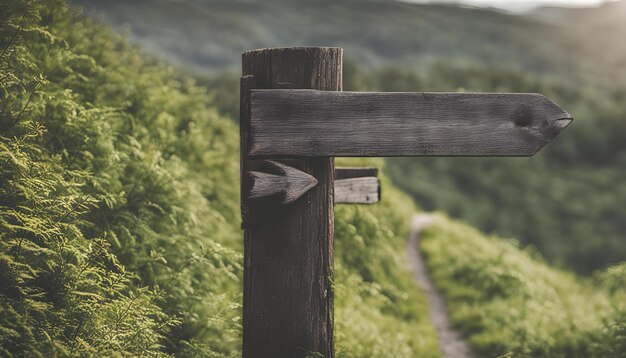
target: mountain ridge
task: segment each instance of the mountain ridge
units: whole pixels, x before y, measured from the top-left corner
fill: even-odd
[[[281,1],[253,2],[213,0],[208,2],[197,2],[184,3],[161,0],[119,1],[100,2],[91,0],[75,0],[75,4],[84,6],[90,16],[100,17],[115,28],[126,26],[133,40],[154,55],[162,56],[198,71],[229,68],[237,65],[240,53],[253,48],[304,45],[342,46],[360,64],[368,66],[392,63],[407,65],[424,58],[467,58],[476,61],[489,61],[516,60],[511,54],[520,51],[510,45],[510,38],[516,33],[521,34],[519,40],[530,46],[534,37],[550,30],[551,25],[538,22],[533,26],[527,25],[534,20],[490,10],[443,5],[428,5],[376,0],[363,1],[347,0],[338,2],[326,1],[311,1],[285,2]],[[482,50],[475,47],[477,37],[490,39],[481,43]],[[532,32],[525,37],[522,30]]]

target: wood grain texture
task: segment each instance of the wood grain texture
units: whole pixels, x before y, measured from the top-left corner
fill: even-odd
[[[280,196],[280,203],[284,205],[290,204],[299,198],[318,183],[316,179],[310,175],[287,165],[272,161],[265,161],[265,165],[269,166],[271,172],[253,171],[249,171],[246,178],[249,182],[244,184],[244,187],[248,188],[249,192],[244,194],[247,199],[262,198],[272,196]]]
[[[492,156],[531,156],[558,135],[572,120],[572,116],[544,96],[537,94],[438,93],[393,93],[331,92],[307,90],[253,90],[251,96],[249,156]]]
[[[335,180],[354,178],[365,177],[378,177],[378,168],[372,167],[335,167]]]
[[[240,80],[240,163],[240,200],[241,208],[242,228],[246,227],[246,224],[248,209],[245,199],[247,195],[243,190],[249,190],[244,184],[244,175],[248,170],[249,167],[247,157],[248,145],[247,147],[250,121],[250,98],[251,90],[255,85],[253,76],[249,75],[245,76],[242,76]]]
[[[339,179],[334,181],[334,190],[335,204],[372,204],[377,203],[380,199],[380,185],[378,177],[356,177],[358,178]]]
[[[325,157],[307,158],[294,158],[286,162],[278,156],[271,159],[285,164],[312,175],[319,183],[297,200],[287,206],[262,200],[244,200],[246,215],[244,223],[244,296],[243,319],[243,357],[302,358],[317,352],[327,358],[334,358],[333,341],[333,182],[334,167],[332,158]],[[337,48],[291,48],[287,49],[266,49],[243,53],[243,76],[253,76],[254,80],[249,88],[302,88],[335,91],[341,90],[342,50]],[[244,166],[246,170],[257,170],[247,154],[249,141],[242,137]],[[246,129],[241,133],[248,134],[250,114],[249,102],[242,105],[242,127]],[[242,100],[247,100],[247,96],[242,93]]]

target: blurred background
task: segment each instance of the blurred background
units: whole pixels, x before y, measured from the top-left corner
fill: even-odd
[[[336,1],[166,0],[102,1],[72,0],[91,16],[103,20],[151,55],[164,59],[216,92],[216,103],[224,115],[238,117],[238,80],[241,52],[255,48],[295,46],[338,46],[345,49],[344,90],[419,91],[539,92],[545,95],[572,113],[576,121],[563,135],[533,158],[485,159],[410,158],[388,160],[389,173],[396,184],[414,197],[418,205],[427,210],[440,210],[467,221],[484,231],[518,239],[525,245],[532,244],[553,264],[586,274],[626,259],[626,72],[626,1],[604,2],[590,0],[516,1],[470,0],[453,4],[447,1],[341,0]]]
[[[337,158],[338,166],[373,166],[381,168],[382,200],[375,205],[339,205],[335,207],[334,337],[337,358],[443,357],[442,335],[435,323],[429,292],[415,283],[406,254],[419,247],[426,274],[438,289],[440,314],[479,357],[626,357],[626,0],[606,2],[591,0],[469,0],[455,3],[440,1],[341,0],[0,0],[0,357],[241,357],[243,248],[240,213],[238,104],[241,53],[258,47],[337,46],[344,48],[344,91],[424,91],[537,92],[547,96],[574,116],[573,124],[533,158]],[[437,210],[437,221],[421,232],[418,246],[407,242],[411,217]],[[302,352],[301,358],[319,357],[318,352]]]

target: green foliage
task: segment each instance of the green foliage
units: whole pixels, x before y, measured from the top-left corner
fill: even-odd
[[[211,71],[238,68],[242,51],[260,47],[317,44],[342,46],[346,56],[344,88],[348,90],[529,92],[543,93],[571,112],[577,120],[555,141],[532,159],[437,158],[395,159],[390,161],[389,173],[399,187],[408,192],[427,210],[441,210],[463,219],[485,231],[519,238],[524,245],[533,244],[553,264],[570,268],[584,274],[626,260],[626,206],[621,204],[626,200],[626,147],[622,136],[626,132],[625,45],[626,27],[623,20],[626,13],[626,1],[608,2],[597,8],[581,9],[539,9],[528,15],[513,16],[485,9],[471,9],[447,5],[427,5],[385,0],[299,1],[256,1],[218,0],[200,2],[73,0],[117,27],[124,24],[135,40],[153,54],[164,56],[215,90],[216,105],[222,113],[235,117],[238,111],[237,94],[239,70],[216,75]],[[162,32],[162,23],[167,23],[170,31]],[[317,25],[315,32],[302,23]],[[379,21],[391,17],[395,21]]]
[[[438,62],[459,61],[493,65],[513,63],[515,67],[543,75],[556,72],[568,77],[589,76],[608,81],[623,81],[624,73],[614,70],[623,68],[626,49],[622,44],[626,31],[623,20],[626,8],[625,1],[608,2],[599,9],[581,9],[577,12],[557,9],[540,10],[528,15],[510,15],[497,11],[439,4],[424,4],[402,1],[374,0],[267,0],[263,1],[225,0],[174,2],[163,0],[71,0],[75,4],[86,7],[89,13],[103,18],[117,28],[123,28],[132,34],[132,38],[153,54],[166,57],[175,64],[202,76],[209,71],[238,67],[241,52],[255,48],[317,44],[343,47],[348,55],[369,68],[375,68],[385,64],[412,66]],[[167,32],[162,28],[167,23]]]
[[[239,171],[237,126],[221,114],[236,114],[236,82],[225,77],[204,83],[214,88],[210,92],[179,76],[165,65],[148,60],[100,24],[80,19],[62,1],[0,0],[0,221],[0,356],[141,356],[232,357],[240,354],[241,326],[241,243],[238,182]],[[549,268],[528,248],[522,254],[513,243],[483,236],[463,225],[447,223],[429,231],[422,245],[435,280],[450,300],[453,318],[479,353],[530,356],[620,356],[625,348],[624,267],[620,265],[594,275],[599,289],[566,273]],[[336,350],[339,357],[436,357],[440,355],[423,294],[415,286],[405,262],[404,249],[408,219],[415,207],[382,175],[385,199],[375,206],[337,206],[335,223]],[[580,188],[564,186],[558,177],[540,192],[540,185],[555,162],[576,163],[574,157],[585,156],[586,165],[614,165],[624,158],[619,136],[621,111],[597,96],[576,108],[589,113],[606,109],[601,132],[589,132],[585,125],[561,151],[551,153],[530,168],[540,170],[538,177],[522,176],[520,180],[534,182],[540,197],[529,197],[527,208],[568,198],[567,220],[578,219],[585,209],[601,207],[613,224],[594,245],[614,244],[615,257],[602,262],[618,260],[622,246],[614,234],[621,212],[613,210],[623,196],[621,189],[592,201],[591,194],[579,200],[568,197]],[[450,67],[433,67],[430,76],[386,70],[372,76],[354,76],[355,68],[347,63],[347,87],[401,89],[411,84],[449,86],[454,79],[469,87],[485,84],[474,80],[486,73],[481,69],[451,71]],[[485,183],[473,179],[473,174],[435,161],[428,169],[437,185],[426,188],[434,198],[445,197],[450,204],[496,180],[516,182],[516,176],[529,171],[529,167],[487,162],[480,169],[499,168]],[[539,88],[575,103],[589,93],[570,90],[569,84],[536,82],[504,69],[487,78],[495,88],[521,90]],[[622,172],[605,167],[590,178],[571,168],[557,167],[557,173],[579,178],[584,185],[616,188]],[[541,234],[561,232],[549,221],[540,221],[539,212],[534,226]],[[595,233],[588,226],[577,226],[565,233],[575,239]],[[338,160],[339,164],[384,166],[381,160]],[[506,208],[528,193],[520,192],[495,203]],[[484,218],[495,210],[487,205],[471,207]],[[606,151],[596,145],[595,135],[606,139]],[[501,226],[520,228],[515,221],[502,219]],[[589,143],[592,156],[574,144]],[[466,185],[458,192],[453,183],[458,179]],[[613,153],[600,163],[595,155]],[[404,173],[415,180],[421,173]],[[537,245],[548,253],[551,246]]]
[[[416,287],[408,267],[404,250],[410,216],[415,210],[408,198],[393,188],[388,179],[381,174],[381,183],[384,188],[384,200],[372,206],[346,205],[336,206],[335,235],[335,300],[336,304],[335,327],[337,357],[440,357],[436,335],[427,314],[428,308],[422,292]],[[385,167],[382,160],[338,160],[337,165]]]
[[[531,158],[396,158],[388,161],[389,174],[398,186],[412,195],[420,206],[428,210],[441,210],[467,221],[485,231],[519,238],[524,245],[531,244],[539,249],[550,262],[587,274],[626,259],[626,244],[624,240],[626,208],[622,203],[626,200],[626,174],[624,170],[626,147],[622,138],[626,128],[626,113],[620,99],[626,92],[623,88],[598,87],[597,83],[567,81],[559,77],[537,77],[510,68],[479,65],[465,66],[440,64],[413,71],[386,69],[369,75],[348,67],[346,87],[370,90],[406,91],[536,92],[545,94],[572,113],[576,119],[570,127],[537,155]],[[352,83],[351,78],[359,78],[359,83]]]
[[[603,271],[595,272],[594,278],[597,284],[607,289],[613,293],[626,293],[626,262],[621,264],[612,266]]]
[[[46,3],[22,0],[2,0],[0,47],[8,49],[1,59],[0,90],[0,343],[2,356],[142,356],[227,357],[240,355],[241,327],[241,242],[238,181],[238,132],[234,122],[220,116],[213,101],[221,98],[180,77],[164,64],[147,61],[133,48],[99,24],[80,19],[61,1]],[[410,203],[391,188],[382,206],[337,208],[336,324],[338,357],[438,356],[437,344],[425,302],[405,268],[403,252],[407,217],[413,209]]]
[[[623,357],[626,350],[626,263],[622,263],[608,268],[605,270],[596,272],[594,276],[594,280],[597,285],[609,291],[614,297],[614,302],[615,312],[612,316],[605,318],[602,330],[596,334],[597,341],[594,346],[601,357]]]
[[[239,351],[239,281],[241,256],[234,249],[238,249],[238,189],[232,184],[238,176],[236,127],[210,109],[207,92],[191,84],[173,80],[170,69],[148,62],[100,25],[73,19],[77,16],[61,0],[47,4],[14,0],[2,2],[1,49],[7,49],[2,58],[0,125],[0,225],[2,278],[0,328],[3,353],[35,356],[100,355],[154,355],[186,349],[197,340],[226,355]]]
[[[623,358],[626,351],[626,309],[622,308],[617,311],[613,317],[606,319],[602,331],[597,336],[597,341],[594,345],[595,351],[598,357],[615,358]],[[622,296],[623,300],[626,297]]]
[[[495,237],[487,237],[467,225],[456,223],[442,217],[437,224],[425,230],[422,236],[421,247],[435,283],[448,299],[449,308],[453,322],[468,338],[471,345],[480,356],[495,356],[513,352],[513,356],[526,357],[596,357],[617,356],[623,352],[624,315],[614,306],[623,300],[568,273],[549,267],[536,252],[530,249],[520,250],[516,242]]]

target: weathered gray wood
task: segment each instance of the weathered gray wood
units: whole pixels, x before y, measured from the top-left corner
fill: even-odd
[[[249,199],[280,195],[280,203],[284,205],[291,203],[299,198],[318,183],[316,179],[310,175],[306,173],[286,165],[272,161],[265,161],[266,165],[273,169],[273,173],[257,171],[248,171],[246,179],[251,181],[244,186],[250,190],[246,197]]]
[[[377,203],[380,199],[380,185],[378,177],[358,177],[356,178],[352,178],[335,180],[334,185],[334,190],[335,204],[372,204]]]
[[[319,183],[290,205],[283,205],[266,200],[244,200],[245,213],[244,224],[244,292],[243,323],[243,358],[257,357],[298,358],[320,354],[327,358],[333,358],[333,181],[334,167],[332,157],[300,158],[288,161],[279,161],[309,174]],[[254,76],[249,88],[310,88],[329,91],[341,91],[342,50],[337,48],[293,48],[289,49],[268,49],[243,53],[243,75]],[[242,137],[242,158],[245,171],[264,171],[253,167],[255,162],[248,160],[248,139]],[[248,136],[249,122],[249,102],[242,104],[242,133]],[[248,101],[247,95],[242,93],[242,101]],[[242,192],[248,192],[250,188],[242,188]]]
[[[372,167],[335,167],[335,180],[354,178],[365,177],[378,177],[378,168]]]
[[[243,190],[249,190],[247,186],[244,183],[245,172],[246,174],[249,168],[247,157],[248,146],[247,145],[248,141],[250,110],[250,96],[251,88],[255,87],[253,76],[250,75],[246,76],[242,76],[240,80],[240,202],[241,206],[242,228],[246,226],[246,220],[248,216],[248,210],[246,197],[248,194]],[[245,296],[244,298],[244,306],[245,304]]]
[[[334,92],[306,90],[253,90],[251,96],[251,112],[249,145],[248,155],[254,156],[529,156],[534,154],[552,139],[572,121],[572,116],[544,96],[537,94],[438,93],[380,93]]]
[[[317,180],[308,174],[283,164],[271,161],[263,161],[268,169],[264,169],[269,172],[259,171],[248,171],[245,178],[248,182],[243,186],[250,191],[242,194],[244,198],[251,199],[279,196],[279,202],[284,205],[292,203],[317,184]],[[380,184],[377,176],[378,168],[354,168],[335,168],[334,195],[335,204],[374,204],[380,200]]]

